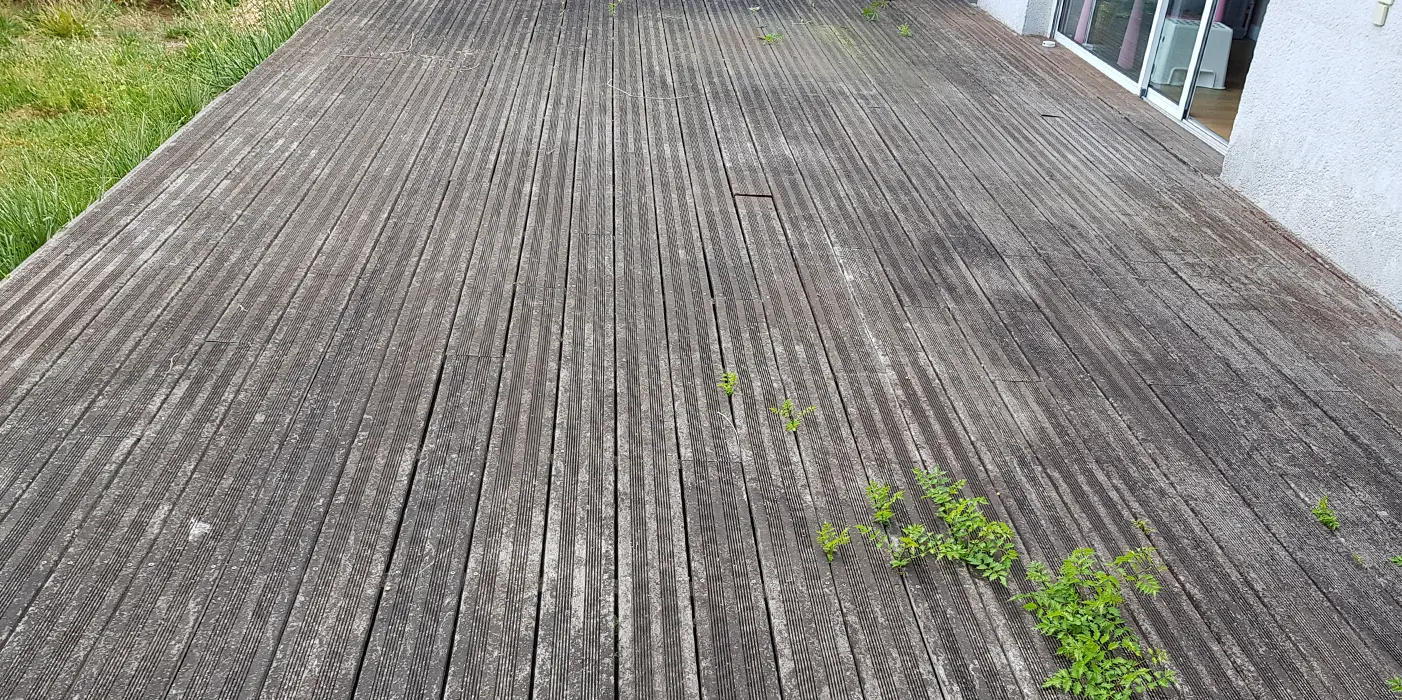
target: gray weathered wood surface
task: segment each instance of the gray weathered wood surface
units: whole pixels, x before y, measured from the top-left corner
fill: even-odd
[[[1220,158],[1063,50],[1044,50],[957,0],[897,0],[867,23],[854,0],[619,0],[612,13],[604,1],[339,0],[0,286],[0,697],[191,698],[1032,698],[1059,662],[1008,592],[949,564],[925,562],[902,577],[856,544],[828,565],[813,539],[821,522],[864,522],[869,478],[912,488],[912,467],[943,464],[1016,528],[1027,558],[1053,562],[1076,547],[1157,546],[1169,568],[1159,600],[1131,608],[1136,627],[1172,654],[1185,698],[1386,698],[1382,678],[1402,671],[1402,535],[1402,321],[1214,179]],[[766,409],[788,398],[817,407],[794,436]],[[1308,512],[1326,492],[1345,525],[1331,535]],[[731,400],[714,386],[726,368],[741,375]],[[907,498],[902,517],[931,519],[929,504]]]

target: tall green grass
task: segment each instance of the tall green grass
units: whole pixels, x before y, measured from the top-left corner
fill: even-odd
[[[0,0],[0,278],[8,273],[174,133],[214,97],[234,84],[294,34],[327,0],[265,0],[256,7],[241,4],[259,0],[180,0],[174,7],[133,5],[131,0],[66,0],[6,5]]]

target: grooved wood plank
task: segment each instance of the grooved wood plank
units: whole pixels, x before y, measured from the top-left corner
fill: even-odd
[[[667,419],[676,406],[668,344],[663,256],[652,153],[665,147],[650,130],[650,111],[675,109],[663,87],[649,85],[642,43],[648,7],[644,2],[617,5],[618,42],[613,64],[615,171],[615,361],[617,461],[616,493],[617,543],[617,696],[625,699],[699,694],[700,683],[686,514],[684,510],[681,452],[675,423]],[[655,86],[662,94],[649,94]]]

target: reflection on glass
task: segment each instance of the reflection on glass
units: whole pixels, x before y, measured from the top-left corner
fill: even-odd
[[[1067,0],[1057,29],[1091,53],[1137,82],[1139,78],[1157,6],[1159,0]]]
[[[1176,103],[1180,102],[1188,75],[1189,65],[1198,37],[1206,0],[1169,0],[1149,78],[1150,87]]]

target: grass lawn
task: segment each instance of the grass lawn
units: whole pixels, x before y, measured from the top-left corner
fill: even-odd
[[[300,27],[326,0],[44,0],[29,2],[0,1],[0,278],[4,276],[97,198],[223,90],[233,85]]]

